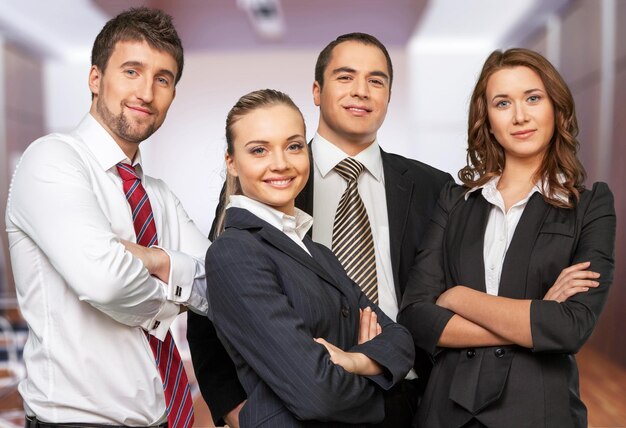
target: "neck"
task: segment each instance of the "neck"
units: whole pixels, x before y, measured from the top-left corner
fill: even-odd
[[[529,189],[533,187],[535,183],[535,178],[534,176],[539,166],[525,164],[518,162],[509,162],[508,159],[498,184],[499,189],[510,187],[521,188],[527,188]]]
[[[317,133],[326,140],[340,149],[351,157],[354,157],[374,143],[375,137],[366,139],[354,140],[339,136],[333,133],[327,132],[324,129],[318,128]]]
[[[137,153],[138,149],[138,144],[129,142],[118,137],[108,125],[103,121],[97,111],[96,106],[96,100],[95,97],[90,110],[91,116],[102,126],[113,139],[131,162],[133,161]]]

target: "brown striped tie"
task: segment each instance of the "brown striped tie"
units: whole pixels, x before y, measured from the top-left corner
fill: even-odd
[[[378,297],[375,252],[372,234],[366,209],[358,191],[357,180],[364,168],[363,164],[352,158],[345,158],[333,168],[347,181],[347,187],[339,202],[335,216],[332,239],[332,249],[344,267],[349,277],[358,284],[369,299],[374,303],[378,303]]]

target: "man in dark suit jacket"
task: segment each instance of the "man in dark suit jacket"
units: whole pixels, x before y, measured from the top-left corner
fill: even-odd
[[[312,165],[309,182],[296,201],[297,206],[314,216],[313,239],[330,247],[335,210],[347,183],[332,168],[345,157],[354,157],[366,167],[358,180],[359,192],[367,211],[376,250],[379,306],[390,318],[395,319],[410,269],[441,189],[452,177],[423,163],[385,152],[378,146],[377,133],[385,118],[390,97],[393,78],[392,62],[386,49],[375,37],[362,33],[351,33],[339,37],[322,50],[316,64],[313,92],[315,104],[320,107],[320,118],[317,132],[311,143]],[[196,375],[203,395],[217,422],[224,414],[230,426],[237,426],[238,406],[246,397],[237,379],[234,366],[217,338],[212,324],[205,318],[189,314],[188,335]],[[385,394],[385,422],[381,426],[398,428],[410,425],[432,364],[426,354],[418,350],[413,373]]]

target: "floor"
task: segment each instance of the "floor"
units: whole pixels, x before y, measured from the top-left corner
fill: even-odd
[[[616,365],[602,355],[589,348],[581,351],[577,357],[580,374],[580,383],[582,399],[588,407],[589,415],[589,427],[600,428],[626,427],[626,375],[626,369]],[[0,428],[14,428],[23,426],[23,415],[21,411],[21,401],[16,391],[6,396],[0,396]],[[213,427],[209,410],[197,392],[194,404],[196,414],[194,427],[198,428]],[[0,378],[3,373],[0,369]]]

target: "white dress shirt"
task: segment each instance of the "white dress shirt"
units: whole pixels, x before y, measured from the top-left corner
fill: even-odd
[[[471,193],[480,189],[484,198],[492,205],[489,214],[484,237],[483,259],[484,261],[486,292],[491,295],[498,295],[502,269],[505,257],[520,219],[531,196],[536,192],[543,194],[543,187],[540,182],[536,184],[524,198],[513,205],[506,212],[504,201],[497,187],[500,175],[492,179],[482,186],[473,188],[466,193],[465,198],[467,199]],[[557,197],[565,197],[557,195]]]
[[[159,244],[171,257],[170,277],[167,284],[150,275],[141,262],[126,251],[120,240],[136,241],[130,207],[125,197],[115,164],[129,161],[111,136],[91,115],[87,115],[72,133],[48,135],[32,143],[24,153],[15,171],[8,197],[6,220],[12,264],[20,309],[30,329],[24,350],[27,378],[18,385],[28,413],[48,422],[69,422],[147,426],[164,419],[165,407],[162,383],[144,330],[162,339],[179,311],[179,304],[187,304],[201,312],[207,311],[204,258],[209,242],[188,217],[177,198],[162,181],[142,174],[139,152],[134,162],[150,200],[154,214]],[[176,297],[177,286],[181,288],[182,294]]]
[[[379,146],[376,141],[357,155],[352,157],[362,163],[365,167],[358,180],[358,190],[367,212],[374,241],[378,287],[379,306],[387,316],[395,321],[398,311],[398,306],[392,271],[390,248],[389,228],[384,177],[382,159]],[[313,240],[322,244],[332,249],[332,234],[336,209],[343,193],[347,186],[347,181],[334,170],[335,166],[344,159],[350,156],[316,133],[311,146],[314,164],[314,209],[313,216],[315,223],[313,230]]]
[[[231,195],[229,199],[229,204],[226,209],[233,207],[245,209],[284,233],[299,246],[310,255],[309,251],[303,242],[304,237],[313,224],[313,218],[302,210],[295,208],[295,216],[290,216],[263,203],[242,195]]]

